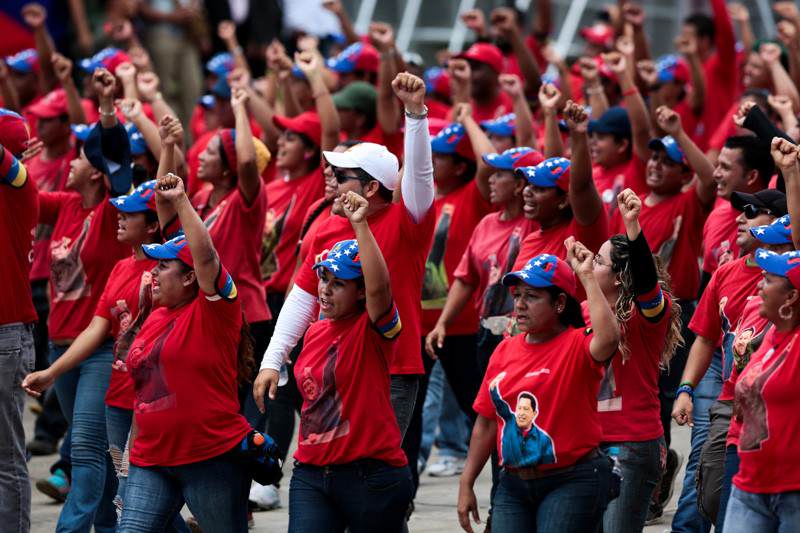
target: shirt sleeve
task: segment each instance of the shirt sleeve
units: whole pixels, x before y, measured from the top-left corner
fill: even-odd
[[[775,126],[758,106],[753,106],[746,116],[743,126],[747,129],[753,131],[759,139],[767,145],[769,145],[774,137],[780,137],[785,139],[794,144],[796,144],[794,140],[789,137],[784,131]]]
[[[406,117],[406,125],[404,139],[404,155],[405,159],[401,187],[402,198],[405,206],[415,223],[422,221],[425,215],[432,208],[434,197],[433,166],[432,164],[431,145],[427,118],[417,119]]]
[[[468,285],[475,287],[479,285],[480,281],[480,273],[476,271],[474,262],[472,260],[475,253],[476,241],[479,237],[479,232],[481,225],[480,223],[475,229],[465,250],[453,274],[453,278],[461,280]]]
[[[119,267],[122,262],[118,262],[112,270],[109,276],[103,292],[99,300],[93,315],[98,316],[110,321],[112,320],[111,309],[114,304],[111,301],[111,297],[110,293],[114,284],[114,281],[118,274]]]
[[[734,66],[736,62],[736,43],[734,31],[731,19],[726,4],[725,0],[712,0],[711,4],[715,29],[716,50],[718,55],[719,60],[717,64],[720,68],[716,69],[720,78],[727,79],[735,78],[737,70]]]
[[[718,282],[720,270],[718,269],[713,275],[708,285],[704,291],[689,324],[689,328],[696,334],[716,342],[720,335],[721,328],[719,312],[718,287]]]
[[[49,192],[39,191],[39,217],[38,222],[45,224],[54,225],[57,221],[62,204],[70,193],[60,192]]]

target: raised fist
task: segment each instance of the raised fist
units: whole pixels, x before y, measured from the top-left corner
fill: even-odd
[[[682,129],[681,119],[679,114],[675,111],[666,106],[660,106],[656,111],[656,120],[660,128],[665,132],[673,137],[679,133]]]
[[[418,77],[406,72],[398,74],[392,82],[392,87],[396,95],[403,103],[406,109],[412,113],[421,114],[424,110],[425,91],[426,90],[424,81]]]
[[[392,26],[383,22],[371,22],[368,29],[368,35],[371,43],[379,52],[387,52],[394,48],[394,32]]]
[[[589,115],[581,105],[569,100],[566,104],[563,113],[568,126],[570,130],[580,133],[584,133],[588,131]]]
[[[47,16],[47,11],[40,3],[29,3],[24,5],[21,11],[23,19],[28,26],[35,30],[44,26]]]

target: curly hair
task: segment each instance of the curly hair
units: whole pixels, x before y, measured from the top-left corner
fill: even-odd
[[[610,254],[611,262],[611,268],[620,284],[619,295],[615,305],[616,318],[621,330],[619,349],[624,362],[630,358],[630,349],[627,345],[627,324],[633,314],[635,306],[635,293],[630,258],[630,248],[627,238],[623,235],[615,235],[610,238],[612,246]],[[669,323],[661,358],[660,366],[666,370],[677,348],[685,343],[681,331],[681,307],[671,296],[669,275],[658,257],[653,256],[655,263],[658,280],[665,297],[670,296]]]

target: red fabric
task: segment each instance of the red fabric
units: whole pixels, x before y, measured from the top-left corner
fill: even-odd
[[[506,93],[502,91],[498,91],[497,97],[491,103],[482,106],[473,101],[471,102],[472,110],[472,115],[476,122],[493,119],[509,113],[513,113],[513,102],[510,96]]]
[[[403,159],[404,145],[404,135],[402,131],[398,131],[395,133],[388,135],[383,132],[379,125],[376,125],[371,131],[356,140],[364,142],[369,142],[381,145],[386,146],[388,150],[401,160]]]
[[[727,112],[723,113],[718,122],[707,124],[711,129],[708,133],[709,136],[706,149],[720,151],[728,137],[736,135],[738,128],[733,120],[733,116],[738,109],[740,104],[737,99],[730,107]]]
[[[739,472],[733,477],[733,484],[738,489],[753,493],[778,493],[800,490],[800,463],[796,460],[800,453],[800,420],[797,415],[797,385],[800,380],[800,345],[799,332],[797,328],[787,332],[772,331],[737,381],[734,416],[742,421],[738,450],[740,462]]]
[[[310,250],[313,238],[317,231],[332,215],[330,206],[328,207],[318,214],[318,215],[309,225],[301,244],[298,256],[301,263],[304,262]],[[320,198],[309,206],[303,219],[303,223],[301,228],[306,225],[311,215],[326,199]]]
[[[695,142],[705,143],[704,127],[700,125],[700,119],[692,110],[687,98],[684,98],[673,107],[673,110],[679,114],[681,118],[681,123],[683,128]]]
[[[117,210],[110,204],[108,195],[104,197],[100,204],[92,208],[84,208],[79,194],[72,192],[40,192],[40,222],[54,225],[50,246],[50,296],[49,335],[52,340],[62,341],[75,339],[89,324],[110,274],[117,262],[131,254],[131,248],[117,240]]]
[[[446,119],[450,115],[452,107],[440,101],[434,99],[430,97],[425,99],[425,104],[428,108],[428,114],[430,118]]]
[[[643,186],[646,167],[646,163],[634,155],[631,159],[612,167],[604,167],[598,164],[592,165],[592,176],[596,187],[609,213],[613,212],[616,208],[617,202],[616,197],[624,188],[629,187],[639,194],[645,192]]]
[[[748,296],[754,295],[757,291],[757,286],[762,277],[762,269],[753,261],[752,256],[748,255],[721,266],[714,274],[706,287],[688,327],[696,334],[714,342],[716,346],[720,345],[724,337],[734,330],[742,315]]]
[[[511,269],[519,253],[522,241],[532,231],[538,229],[538,223],[521,215],[511,220],[501,220],[501,212],[494,212],[485,216],[475,228],[453,276],[474,288],[473,301],[478,316],[482,318],[493,316],[510,315],[513,307],[508,290],[501,284],[502,276]],[[509,309],[508,302],[512,305]]]
[[[420,354],[421,318],[420,296],[425,270],[425,259],[429,250],[435,222],[435,211],[432,207],[417,225],[402,203],[391,204],[370,216],[367,221],[391,273],[402,272],[403,275],[392,275],[392,290],[404,329],[398,340],[398,352],[390,367],[391,374],[420,374],[424,372]],[[295,284],[310,294],[317,295],[318,277],[312,268],[317,256],[340,241],[355,238],[351,225],[344,217],[333,216],[318,228],[310,247],[310,252],[306,257],[295,278]]]
[[[114,358],[125,362],[132,342],[152,308],[152,270],[158,262],[150,259],[137,260],[133,255],[118,262],[110,274],[108,281],[94,314],[107,320],[111,323],[111,334],[115,341],[114,350]],[[105,398],[105,404],[123,409],[132,410],[134,403],[134,388],[130,373],[113,367],[109,385]]]
[[[532,231],[523,241],[520,252],[512,270],[519,270],[524,267],[526,262],[537,255],[544,253],[552,254],[561,259],[566,259],[566,250],[564,243],[567,237],[572,236],[596,253],[609,236],[608,218],[603,211],[598,219],[592,225],[584,226],[577,222],[574,218],[569,222],[549,228]]]
[[[190,119],[189,130],[192,139],[196,141],[205,134],[207,133],[205,118],[205,109],[201,104],[196,104],[194,108]]]
[[[738,226],[736,222],[740,212],[733,208],[730,202],[722,198],[718,198],[714,208],[709,215],[703,227],[703,271],[712,274],[722,265],[739,256],[739,247],[735,244]]]
[[[220,298],[213,301],[201,293],[191,302],[176,309],[158,308],[148,317],[130,350],[127,363],[135,388],[134,412],[138,433],[130,452],[130,463],[139,466],[172,466],[198,462],[215,457],[229,450],[252,429],[239,411],[237,391],[237,351],[241,333],[242,313],[241,303]]]
[[[195,195],[203,189],[209,188],[208,184],[199,181],[197,177],[199,165],[199,157],[213,137],[218,132],[214,131],[210,131],[197,138],[189,149],[186,155],[186,159],[188,171],[188,177],[186,185],[187,194],[191,195]]]
[[[296,266],[297,259],[296,250],[303,221],[309,206],[324,194],[324,178],[321,167],[306,175],[292,180],[277,178],[266,185],[267,197],[269,201],[263,235],[261,258],[261,272],[267,293],[285,293]]]
[[[98,109],[98,103],[91,99],[87,98],[83,98],[81,101],[81,105],[84,111],[85,116],[87,124],[93,124],[98,121],[100,117]],[[143,106],[144,109],[144,103]]]
[[[4,183],[0,185],[0,250],[3,250],[3,257],[0,261],[0,277],[5,283],[3,302],[0,306],[0,325],[16,323],[31,323],[37,321],[37,314],[32,303],[29,276],[31,265],[32,243],[31,236],[37,222],[39,206],[35,183],[29,179],[20,188],[14,188]]]
[[[541,343],[528,343],[524,333],[505,340],[497,347],[490,360],[485,376],[473,405],[474,410],[483,417],[497,420],[497,448],[502,465],[504,457],[502,438],[505,423],[498,413],[492,400],[489,387],[496,378],[505,373],[499,384],[500,396],[514,413],[519,393],[526,392],[533,394],[537,401],[537,415],[533,423],[552,438],[555,462],[539,465],[542,470],[569,466],[599,445],[602,433],[597,412],[597,394],[602,374],[602,366],[591,358],[589,347],[592,336],[587,330],[569,328],[549,341]]]
[[[749,361],[752,355],[760,346],[771,327],[771,323],[764,318],[760,316],[759,310],[762,300],[758,295],[748,297],[735,330],[723,338],[722,348],[723,352],[723,376],[727,376],[723,384],[718,400],[734,400],[735,386],[739,375]],[[738,433],[734,443],[738,445]]]
[[[492,210],[492,206],[480,193],[476,181],[473,180],[462,187],[434,200],[436,227],[426,263],[426,274],[422,289],[422,299],[423,317],[422,334],[426,335],[434,328],[443,308],[454,273],[462,257],[477,224]],[[450,322],[447,334],[454,335],[474,334],[478,328],[478,317],[474,306],[468,305]]]
[[[269,320],[271,315],[266,303],[265,289],[261,276],[261,246],[267,211],[267,198],[263,184],[251,206],[247,205],[238,187],[234,189],[213,208],[208,205],[211,189],[200,190],[192,199],[192,203],[207,227],[221,262],[231,266],[229,271],[238,289],[239,298],[245,311],[247,322],[254,323]]]
[[[380,460],[395,466],[404,466],[408,462],[400,446],[401,438],[390,400],[390,380],[389,367],[398,343],[383,337],[375,328],[365,311],[353,317],[343,320],[321,320],[311,325],[305,336],[303,349],[292,369],[303,401],[298,438],[299,443],[294,458],[303,463],[317,465],[341,464],[367,458]]]
[[[44,160],[41,152],[26,162],[26,166],[30,177],[33,178],[39,191],[51,192],[64,190],[69,172],[69,164],[77,155],[76,148],[72,147],[62,156],[52,160]],[[50,274],[50,236],[53,229],[51,225],[39,224],[36,228],[34,236],[33,261],[30,276],[31,281],[48,279]]]
[[[679,299],[689,301],[696,300],[700,283],[698,260],[701,254],[702,239],[701,228],[707,216],[693,186],[692,187],[653,206],[648,205],[645,195],[641,195],[642,205],[640,224],[654,254],[658,255],[667,267],[671,280],[672,294]],[[618,232],[624,233],[624,225],[617,211],[611,225]]]

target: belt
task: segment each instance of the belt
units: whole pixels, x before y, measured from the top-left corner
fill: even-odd
[[[603,456],[603,453],[598,448],[594,448],[587,453],[570,466],[559,468],[542,470],[540,467],[535,466],[516,468],[503,468],[507,473],[523,480],[529,480],[549,477],[570,472],[578,465],[595,459]]]

